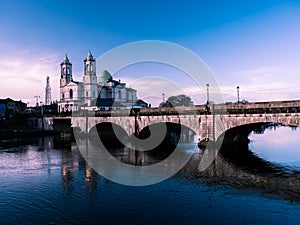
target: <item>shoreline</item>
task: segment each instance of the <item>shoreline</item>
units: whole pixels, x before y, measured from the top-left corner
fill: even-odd
[[[40,131],[42,130],[7,130],[5,131],[1,131],[0,134],[0,141],[9,139],[20,138],[36,136],[47,136],[59,134],[59,132],[48,130]]]

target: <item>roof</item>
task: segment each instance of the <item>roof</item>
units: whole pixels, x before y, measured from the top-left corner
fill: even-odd
[[[5,98],[7,99],[0,99],[0,101],[1,103],[14,102],[14,100],[10,98]]]
[[[138,99],[135,103],[135,105],[139,105],[143,104],[148,105],[148,103],[147,103],[141,99]]]
[[[107,98],[98,98],[96,104],[97,106],[104,107],[126,107],[126,106],[117,101],[113,100],[115,99]]]
[[[94,59],[92,54],[90,50],[89,50],[88,54],[85,60],[84,61],[84,62],[89,61],[95,61],[95,59]]]
[[[66,64],[72,65],[72,63],[70,63],[70,61],[67,55],[67,54],[66,52],[64,59],[64,60],[61,64],[61,65]]]
[[[69,60],[67,56],[67,52],[64,59],[64,61],[69,62]]]
[[[106,70],[105,70],[101,72],[100,72],[98,76],[97,77],[97,81],[100,83],[106,83],[107,81],[111,81],[113,79],[111,74]]]
[[[83,85],[83,82],[80,82],[72,80],[70,82],[65,85],[66,86],[74,86],[74,84],[77,85]]]
[[[6,104],[9,102],[13,102],[28,105],[20,100],[18,101],[17,101],[10,98],[5,98],[7,99],[0,99],[0,103],[3,104],[3,103]]]
[[[88,56],[86,57],[93,58],[93,56],[90,50],[89,51]]]

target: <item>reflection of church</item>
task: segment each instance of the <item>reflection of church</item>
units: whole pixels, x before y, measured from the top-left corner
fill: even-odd
[[[126,83],[121,83],[121,81],[114,80],[108,71],[104,70],[96,77],[96,62],[90,51],[84,62],[84,71],[83,82],[74,81],[72,77],[72,65],[66,54],[64,61],[61,64],[60,95],[59,110],[60,112],[71,111],[78,111],[83,109],[94,110],[106,110],[114,108],[131,108],[137,101],[137,91],[131,88],[126,87]]]

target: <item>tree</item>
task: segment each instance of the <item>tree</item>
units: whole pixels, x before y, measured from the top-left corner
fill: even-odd
[[[164,107],[179,106],[190,106],[194,105],[193,102],[190,97],[183,94],[175,96],[170,96],[165,103],[160,103],[160,107]]]

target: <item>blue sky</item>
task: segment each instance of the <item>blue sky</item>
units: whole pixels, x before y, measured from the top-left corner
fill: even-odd
[[[223,93],[225,101],[236,101],[236,85],[240,86],[241,97],[251,101],[294,99],[300,99],[300,1],[278,1],[274,0],[256,1],[120,1],[20,1],[0,0],[0,73],[1,81],[0,98],[10,97],[34,104],[33,96],[37,94],[41,96],[41,101],[44,101],[44,91],[47,74],[49,75],[52,88],[52,99],[58,99],[59,87],[59,64],[67,52],[73,65],[74,72],[73,76],[75,80],[81,80],[83,75],[83,60],[90,49],[96,58],[113,48],[126,43],[143,40],[162,40],[176,43],[189,49],[201,57],[212,70]],[[134,81],[145,76],[162,76],[180,84],[185,93],[190,95],[196,103],[201,104],[205,99],[205,95],[183,78],[179,71],[164,65],[152,65],[146,63],[142,65],[131,66],[116,74],[116,78],[128,83],[145,95],[150,92],[160,98],[163,91],[168,96],[176,93],[161,90],[161,87],[153,85],[148,81]]]

